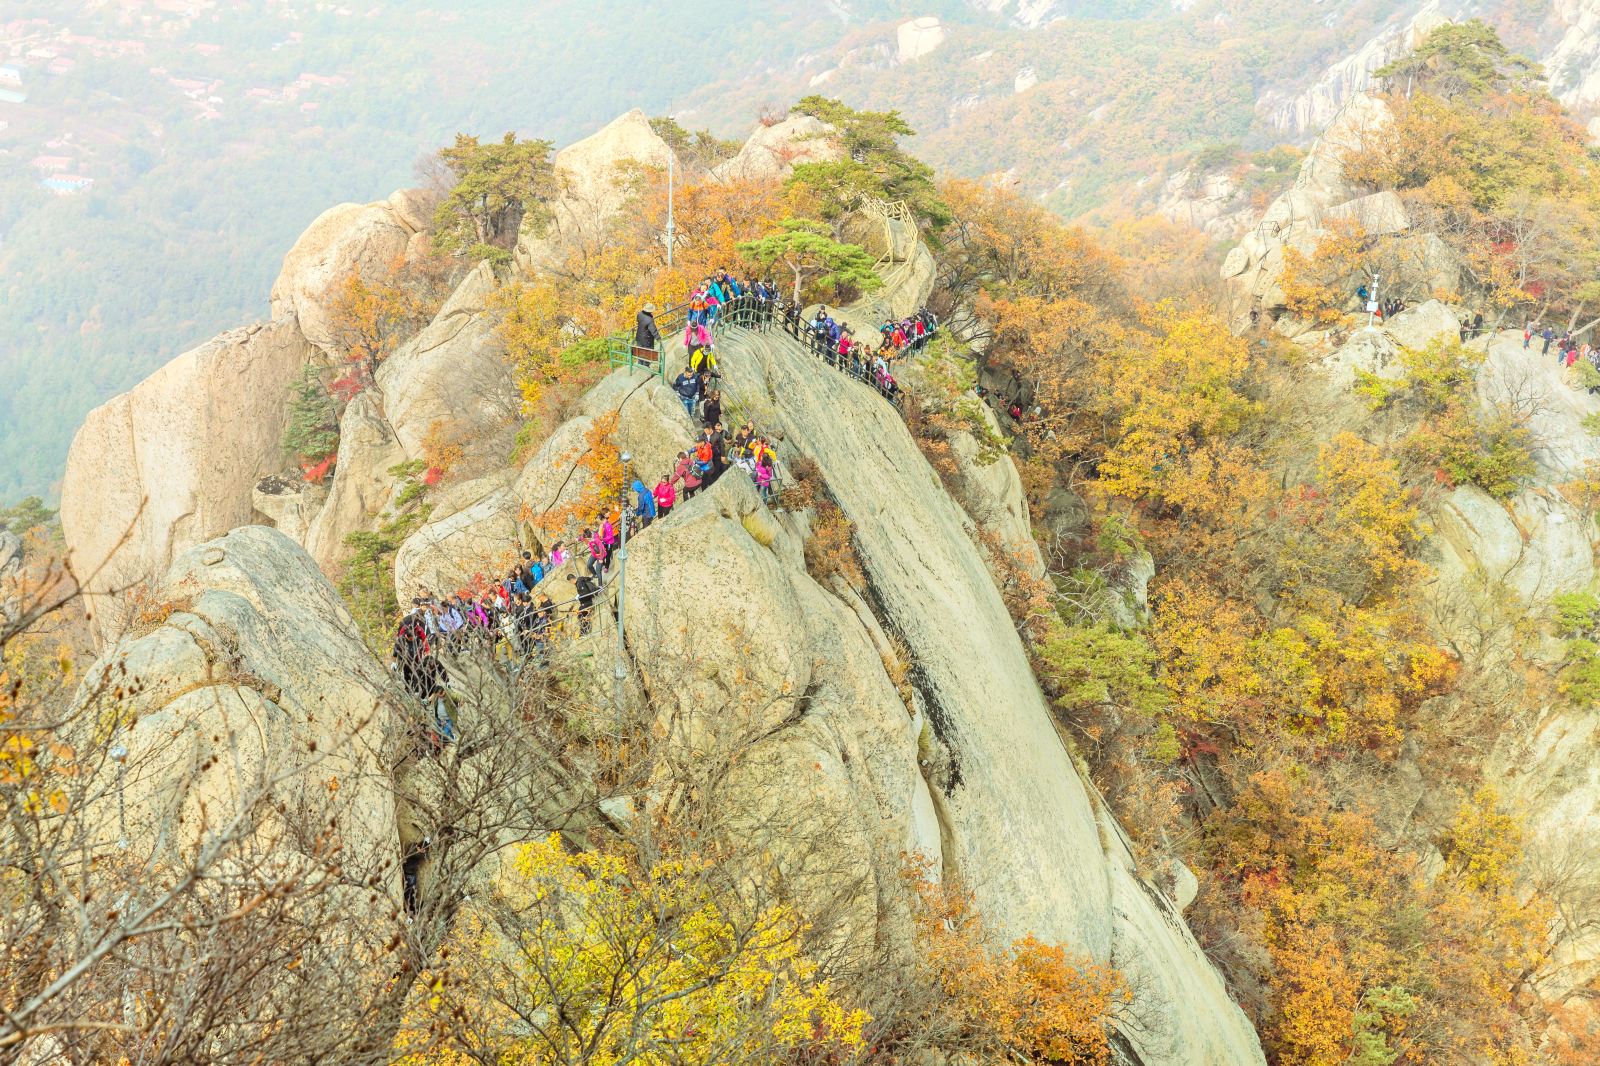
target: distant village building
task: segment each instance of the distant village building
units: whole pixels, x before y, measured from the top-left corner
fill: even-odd
[[[59,174],[45,178],[40,181],[41,186],[59,195],[70,195],[85,191],[94,185],[94,179],[87,176]]]
[[[16,86],[20,87],[23,83],[22,72],[16,67],[4,64],[0,69],[0,86]]]
[[[27,93],[12,89],[0,88],[0,102],[6,103],[21,104],[26,102],[28,98]]]
[[[41,155],[34,158],[30,163],[35,169],[43,171],[65,171],[71,166],[72,160],[67,156]]]

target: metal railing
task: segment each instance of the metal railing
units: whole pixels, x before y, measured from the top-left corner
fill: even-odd
[[[876,352],[868,348],[865,362],[853,353],[848,357],[841,355],[836,345],[826,333],[812,328],[795,308],[787,307],[782,316],[782,328],[793,337],[809,352],[834,369],[871,388],[886,400],[904,417],[904,397],[899,387],[879,380],[873,372],[871,361]],[[936,324],[931,330],[908,345],[897,354],[896,358],[920,352],[939,330]]]

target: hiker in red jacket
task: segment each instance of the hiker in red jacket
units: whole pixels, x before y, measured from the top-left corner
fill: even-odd
[[[672,480],[683,484],[683,496],[685,500],[692,498],[701,487],[703,482],[703,478],[694,461],[686,452],[680,450]]]

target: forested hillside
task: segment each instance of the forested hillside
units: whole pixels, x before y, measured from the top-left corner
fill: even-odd
[[[561,144],[630,107],[677,115],[686,126],[742,138],[761,113],[818,90],[857,106],[900,109],[918,133],[922,155],[945,171],[969,177],[1000,173],[1066,215],[1108,220],[1150,210],[1166,176],[1198,157],[1247,159],[1281,141],[1260,104],[1306,89],[1326,68],[1422,9],[1424,0],[1344,0],[1316,5],[1314,19],[1299,0],[1211,0],[1013,4],[1004,0],[848,0],[823,7],[786,0],[753,5],[707,0],[690,16],[633,0],[598,5],[471,0],[444,8],[418,0],[383,0],[349,7],[281,2],[246,6],[200,0],[152,7],[98,0],[15,0],[0,27],[0,91],[0,499],[53,491],[71,431],[88,409],[216,331],[262,317],[266,289],[293,237],[331,202],[372,200],[413,181],[414,159],[459,131],[535,130]],[[1495,0],[1486,12],[1512,43],[1538,57],[1556,45],[1565,24],[1548,4]],[[1246,201],[1266,199],[1288,173],[1264,159]]]
[[[53,489],[71,434],[89,408],[132,385],[166,360],[219,331],[266,315],[265,294],[290,243],[319,212],[343,200],[369,201],[414,181],[414,160],[462,128],[488,133],[527,128],[564,143],[634,105],[662,112],[678,97],[744,55],[786,61],[837,36],[837,20],[816,18],[808,5],[784,1],[753,21],[746,5],[720,0],[699,5],[694,20],[650,14],[646,5],[625,2],[600,19],[589,4],[475,0],[444,6],[413,0],[391,0],[354,9],[306,4],[233,5],[197,0],[191,14],[123,15],[123,6],[83,0],[23,0],[5,5],[0,63],[17,70],[25,103],[0,103],[0,500]],[[753,123],[759,100],[718,108],[718,125],[742,129]],[[40,184],[62,172],[94,180],[87,190],[60,196]],[[72,69],[51,74],[52,63],[72,57]]]

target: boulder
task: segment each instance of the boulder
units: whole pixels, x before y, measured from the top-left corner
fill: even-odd
[[[251,496],[256,511],[269,520],[271,525],[298,543],[305,545],[310,527],[328,498],[329,489],[326,483],[312,485],[294,473],[270,476],[257,483]]]
[[[738,751],[737,769],[718,790],[716,803],[743,847],[772,851],[806,914],[825,918],[824,934],[839,948],[864,961],[886,937],[902,948],[909,943],[908,907],[900,872],[906,855],[916,855],[938,870],[942,856],[937,817],[917,817],[935,803],[917,766],[920,723],[889,679],[881,652],[856,612],[806,574],[798,545],[768,515],[747,477],[727,476],[630,541],[626,615],[628,643],[658,722],[657,730],[713,766],[718,754]]]
[[[1227,284],[1235,329],[1248,328],[1253,311],[1275,317],[1283,310],[1284,296],[1281,285],[1285,249],[1292,248],[1309,255],[1314,250],[1329,218],[1343,214],[1371,232],[1389,232],[1405,220],[1403,204],[1380,193],[1377,199],[1362,195],[1345,179],[1343,159],[1386,126],[1393,116],[1380,98],[1362,93],[1349,98],[1335,120],[1304,159],[1295,186],[1277,199],[1225,259],[1221,274]]]
[[[24,608],[19,578],[21,574],[24,561],[22,540],[10,530],[0,529],[0,623],[12,622],[19,618]]]
[[[6,529],[0,529],[0,580],[11,577],[20,571],[23,563],[23,546],[20,536]]]
[[[337,346],[330,327],[331,288],[353,272],[364,273],[379,269],[404,256],[414,236],[427,226],[423,197],[420,192],[397,192],[388,200],[364,205],[348,203],[335,206],[319,216],[291,248],[271,292],[273,317],[296,319],[304,336],[330,354]]]
[[[333,573],[346,552],[345,539],[352,532],[369,529],[394,498],[396,480],[388,471],[407,460],[407,453],[378,409],[377,399],[369,389],[352,399],[341,416],[339,442],[331,490],[308,526],[303,544],[326,573]]]
[[[253,525],[184,551],[154,587],[152,599],[172,612],[145,632],[127,634],[88,671],[69,720],[116,728],[121,757],[97,765],[106,782],[88,789],[86,845],[121,857],[155,884],[189,868],[204,846],[221,848],[202,875],[226,884],[229,901],[272,898],[286,875],[301,891],[261,910],[274,935],[306,938],[301,950],[321,956],[307,969],[325,983],[314,992],[329,1018],[355,1014],[372,990],[390,939],[401,927],[400,854],[390,768],[397,756],[403,718],[385,670],[364,646],[335,590],[298,546],[275,530]],[[336,883],[315,887],[330,864],[340,871]],[[213,1020],[218,1027],[234,1022],[224,1014]],[[284,996],[304,994],[277,985]]]
[[[1151,1064],[1264,1062],[1251,1026],[1183,924],[1175,906],[1136,874],[1127,845],[1081,778],[1034,678],[1011,619],[952,498],[945,493],[899,417],[873,390],[823,366],[782,333],[742,335],[723,360],[730,388],[754,403],[757,423],[778,430],[786,450],[815,460],[830,494],[854,525],[854,539],[879,621],[907,648],[914,697],[948,766],[936,790],[945,869],[958,872],[1000,940],[1027,933],[1136,970],[1137,1014],[1162,1020],[1161,1026],[1129,1026],[1121,1033],[1136,1060]]]
[[[1499,405],[1526,412],[1535,412],[1530,421],[1536,466],[1535,483],[1546,487],[1583,479],[1590,463],[1600,460],[1600,439],[1585,426],[1585,420],[1600,413],[1600,397],[1575,386],[1573,373],[1558,363],[1553,352],[1548,356],[1540,354],[1541,346],[1537,341],[1530,349],[1523,349],[1520,330],[1494,334],[1486,341],[1486,361],[1479,374],[1479,394],[1485,405]]]
[[[1182,169],[1164,183],[1155,211],[1170,221],[1196,229],[1217,240],[1238,240],[1254,221],[1254,211],[1240,192],[1239,186],[1232,174],[1224,171],[1196,175],[1189,169]]]
[[[287,421],[289,386],[315,353],[291,321],[233,331],[177,357],[133,389],[90,412],[73,440],[62,488],[61,519],[70,561],[82,584],[99,639],[112,639],[123,623],[116,592],[160,577],[180,551],[255,519],[254,488],[261,479],[282,469],[284,458],[280,443]]]
[[[940,20],[934,16],[923,16],[908,20],[897,27],[896,36],[896,60],[900,63],[912,62],[937,50],[946,38],[946,32]]]
[[[396,586],[404,604],[412,597],[429,594],[452,596],[457,590],[470,587],[476,575],[498,579],[510,567],[519,547],[516,500],[510,491],[502,487],[472,505],[445,518],[422,526],[401,544],[394,561]]]
[[[673,151],[655,131],[642,111],[635,107],[595,133],[560,150],[554,157],[555,171],[564,185],[563,199],[592,205],[607,213],[614,212],[626,198],[626,190],[619,183],[630,165],[665,168],[670,157],[676,161]]]
[[[1384,190],[1331,206],[1324,214],[1324,221],[1344,221],[1352,223],[1363,236],[1372,237],[1402,232],[1410,227],[1409,216],[1399,194],[1391,190]]]
[[[985,446],[972,432],[958,431],[951,434],[949,441],[957,468],[956,497],[975,522],[994,537],[1000,547],[1033,576],[1043,578],[1045,571],[1043,559],[1033,535],[1027,502],[1016,466],[1009,453],[985,454]],[[985,403],[976,405],[986,421],[988,434],[1000,436],[998,421]]]
[[[1543,59],[1543,68],[1550,73],[1550,92],[1570,109],[1581,112],[1600,100],[1600,3],[1595,0],[1555,0],[1553,13],[1562,30],[1561,38]]]
[[[708,177],[707,172],[693,161],[677,157],[669,145],[653,129],[644,113],[635,107],[595,133],[557,152],[552,162],[561,188],[547,224],[541,227],[530,220],[519,235],[515,259],[529,273],[557,265],[567,249],[581,242],[598,240],[629,195],[628,180],[639,167],[666,169],[672,159],[679,183],[690,184]]]
[[[470,455],[484,454],[502,458],[508,451],[522,401],[494,330],[495,322],[487,301],[498,286],[492,269],[487,262],[481,263],[464,278],[431,323],[381,364],[375,378],[389,426],[408,457],[422,458],[425,440],[434,428],[447,439],[461,444]]]
[[[1475,486],[1460,486],[1453,490],[1434,510],[1435,544],[1440,554],[1439,576],[1442,584],[1466,585],[1476,577],[1501,584],[1529,605],[1542,604],[1555,594],[1583,589],[1594,579],[1595,527],[1578,508],[1554,491],[1525,490],[1503,505]]]
[[[1374,72],[1410,52],[1434,29],[1452,21],[1440,12],[1438,0],[1431,0],[1408,22],[1388,26],[1349,56],[1328,68],[1312,87],[1287,100],[1280,95],[1264,94],[1257,111],[1265,111],[1272,126],[1291,135],[1317,133],[1333,121],[1346,102],[1372,87]]]
[[[1122,630],[1133,631],[1149,622],[1149,584],[1154,579],[1156,570],[1153,557],[1148,551],[1140,549],[1131,556],[1126,565],[1097,595],[1099,606],[1105,617]]]
[[[1450,309],[1437,300],[1430,300],[1422,304],[1408,309],[1394,316],[1385,323],[1384,330],[1395,343],[1402,347],[1421,350],[1434,340],[1459,341],[1461,322]]]
[[[182,815],[210,803],[212,825],[262,775],[295,806],[326,793],[321,784],[337,776],[343,801],[340,833],[353,861],[399,885],[393,794],[385,785],[384,748],[400,719],[388,673],[367,650],[335,589],[298,545],[269,527],[247,526],[184,552],[152,587],[152,599],[173,612],[148,632],[128,634],[100,658],[87,675],[79,701],[104,699],[108,684],[123,693],[118,706],[125,727],[129,820],[139,836],[179,849],[206,821]],[[208,767],[210,754],[223,758]]]
[[[1389,331],[1376,327],[1365,327],[1354,332],[1348,341],[1322,359],[1319,365],[1325,378],[1340,389],[1347,390],[1356,382],[1358,373],[1372,374],[1392,380],[1400,378],[1404,372],[1399,360],[1399,348]]]
[[[508,567],[516,547],[536,542],[546,548],[557,538],[572,546],[578,529],[549,534],[537,533],[531,524],[561,505],[577,500],[588,483],[588,471],[578,463],[588,446],[586,435],[598,417],[617,412],[617,445],[632,456],[631,471],[655,484],[693,437],[694,429],[671,389],[655,377],[640,371],[617,370],[582,398],[575,416],[560,426],[509,484],[502,478],[487,478],[459,488],[438,516],[409,536],[398,551],[395,563],[396,589],[402,603],[426,591],[446,594],[468,583],[475,574],[496,575]]]
[[[670,387],[654,376],[640,371],[616,370],[582,398],[574,418],[563,424],[522,469],[515,486],[515,495],[535,521],[557,507],[578,497],[587,483],[587,471],[574,465],[588,447],[585,435],[598,417],[617,412],[616,440],[619,448],[631,455],[634,475],[653,479],[672,468],[679,452],[686,449],[697,428]],[[669,358],[677,343],[668,343]]]
[[[718,180],[729,181],[744,179],[761,181],[786,178],[798,164],[817,162],[834,162],[844,159],[846,154],[835,129],[814,116],[795,114],[771,126],[758,125],[737,154],[717,167],[713,173]]]

